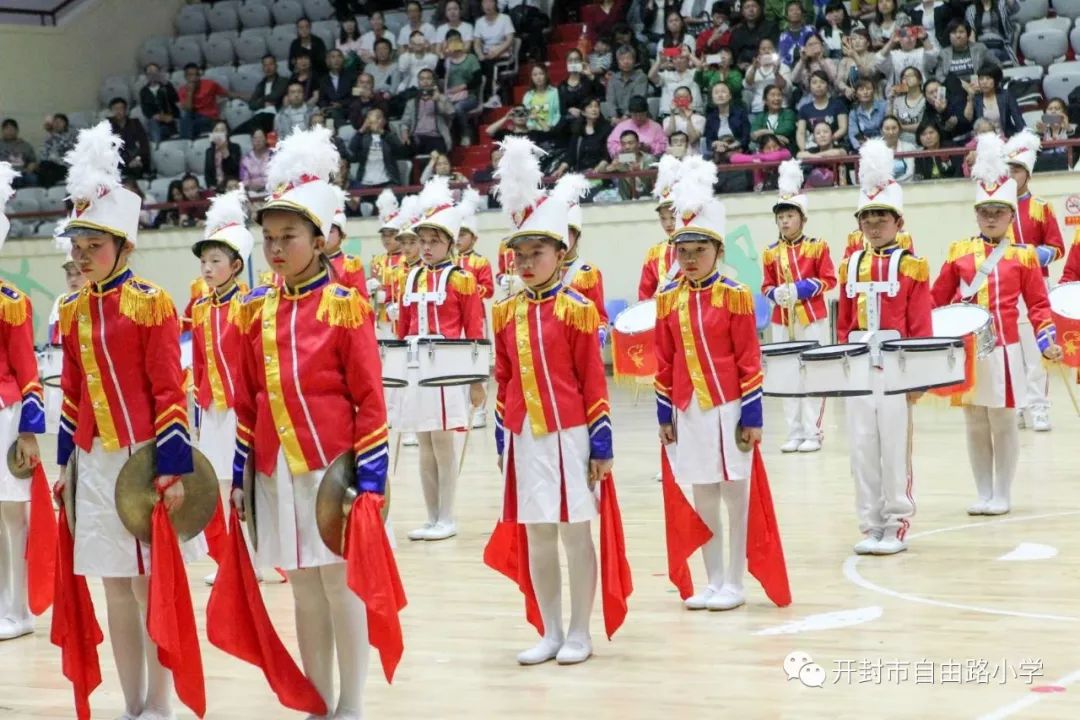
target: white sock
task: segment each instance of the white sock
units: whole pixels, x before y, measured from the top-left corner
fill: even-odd
[[[324,591],[319,568],[305,568],[286,572],[294,596],[297,639],[304,671],[323,699],[328,709],[334,708],[333,657],[333,629],[330,608]]]
[[[162,666],[159,660],[157,647],[149,637],[146,631],[146,619],[149,579],[148,575],[131,578],[132,591],[139,608],[139,618],[143,636],[143,648],[146,667],[147,687],[144,712],[154,711],[166,716],[170,715],[173,686],[173,680],[171,671]]]
[[[724,585],[742,592],[746,565],[747,527],[749,492],[749,480],[737,480],[720,483],[720,487],[728,515],[730,558],[724,578]]]
[[[591,531],[591,521],[573,523],[559,523],[559,530],[567,557],[568,575],[570,589],[571,613],[567,639],[590,642],[589,626],[597,587],[597,559]]]
[[[416,432],[419,445],[420,455],[420,478],[429,524],[435,524],[438,519],[439,481],[438,462],[433,443],[433,432]]]
[[[360,715],[362,711],[363,695],[368,669],[370,652],[365,605],[347,585],[345,563],[338,563],[320,567],[319,571],[333,621],[333,631],[339,671],[339,696],[336,715]]]
[[[457,479],[458,455],[456,448],[456,437],[459,433],[452,431],[433,431],[430,435],[438,469],[437,512],[437,522],[444,524],[452,524],[454,520],[454,502]]]
[[[973,472],[978,497],[981,502],[989,502],[993,496],[994,451],[988,408],[980,406],[965,406],[964,411],[967,433],[967,446],[970,462]]]
[[[0,582],[7,584],[6,601],[0,604],[0,618],[9,617],[18,621],[24,621],[30,619],[27,595],[27,571],[26,554],[28,530],[28,502],[1,502],[0,507],[0,533],[6,537],[5,547],[0,548],[0,552],[4,555],[4,566],[0,568]]]
[[[530,575],[544,625],[544,637],[561,645],[565,636],[563,631],[561,607],[561,577],[558,553],[558,525],[554,523],[526,524],[528,543]]]
[[[116,578],[102,578],[106,600],[109,635],[116,667],[125,702],[125,711],[132,716],[140,715],[144,708],[146,695],[146,669],[144,649],[145,627],[134,592],[131,577]]]
[[[698,514],[712,533],[712,537],[701,548],[709,586],[716,590],[720,590],[724,581],[724,569],[722,524],[720,512],[721,494],[721,483],[692,485],[694,505]]]
[[[1017,426],[1015,409],[1007,408],[994,408],[987,411],[993,442],[993,460],[994,464],[993,497],[994,501],[1011,504],[1011,488],[1018,464],[1019,440],[1019,430]]]

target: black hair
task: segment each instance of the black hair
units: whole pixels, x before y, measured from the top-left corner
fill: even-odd
[[[950,35],[958,28],[963,27],[968,35],[970,36],[972,29],[965,19],[961,18],[955,18],[950,20],[946,27],[947,34]]]
[[[302,16],[297,19],[296,23],[295,23],[297,27],[299,26],[301,22],[306,22],[310,25],[311,25],[311,21],[308,17],[304,16]]]
[[[455,38],[461,40],[462,38],[460,31],[453,29],[449,29],[446,33],[445,37],[445,41],[449,42],[450,40]]]
[[[70,123],[69,119],[67,115],[63,113],[54,113],[53,118],[54,120],[58,119],[62,119],[66,127],[70,129]]]
[[[361,35],[358,21],[355,16],[349,14],[339,18],[340,28],[339,38],[342,43],[348,42],[354,39],[358,39]],[[354,24],[354,36],[350,36],[344,27],[344,23],[351,20]]]
[[[199,71],[200,69],[199,64],[192,62],[188,62],[184,67],[185,75],[188,70],[193,69]]]
[[[939,123],[935,120],[931,118],[924,118],[917,128],[915,135],[916,139],[921,143],[921,137],[924,131],[931,128],[937,132],[939,137],[941,147],[946,147],[947,139],[945,133]]]
[[[710,9],[710,14],[722,14],[729,18],[731,15],[731,8],[730,4],[721,0],[713,3]]]
[[[293,55],[293,59],[296,60],[303,58],[307,58],[308,60],[312,60],[312,56],[310,52],[306,49],[301,48]]]
[[[234,248],[223,242],[216,240],[205,240],[197,243],[198,253],[200,259],[203,252],[210,249],[219,249],[229,257],[230,263],[234,261],[240,261],[241,265],[240,270],[233,274],[234,279],[244,269],[245,265],[244,259],[240,255]]]
[[[997,65],[989,63],[984,63],[977,71],[977,77],[988,77],[993,79],[995,83],[995,90],[1000,90],[1003,83],[1004,77],[1002,69]]]
[[[262,56],[261,61],[264,62],[268,59],[270,59],[277,63],[277,58],[271,53],[267,53]]]
[[[687,133],[682,131],[673,132],[669,138],[669,145],[675,137],[680,136],[686,139],[688,146],[689,144],[689,137]]]
[[[374,46],[376,48],[381,45],[385,45],[392,50],[393,47],[389,40],[381,37],[375,41]]]
[[[128,102],[123,98],[118,96],[114,97],[109,101],[108,106],[111,109],[114,105],[118,104],[123,104],[126,109],[128,106]]]
[[[628,136],[632,136],[640,142],[640,137],[635,131],[627,129],[622,132],[620,136],[620,141]]]
[[[422,31],[418,30],[414,30],[410,35],[410,40],[416,36],[419,35],[422,37],[426,37]]]

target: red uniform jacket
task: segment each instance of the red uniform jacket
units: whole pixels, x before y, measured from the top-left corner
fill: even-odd
[[[669,282],[682,277],[681,270],[675,273],[673,277],[669,279],[667,275],[670,269],[676,262],[675,244],[666,240],[652,246],[647,253],[642,269],[639,284],[639,301],[652,298],[660,288],[666,286]]]
[[[1060,280],[1061,283],[1080,281],[1080,230],[1078,230],[1074,236],[1073,242],[1069,250],[1063,273]]]
[[[458,265],[475,277],[480,298],[484,300],[494,296],[494,280],[490,262],[484,257],[473,251],[461,254],[458,258]]]
[[[1033,197],[1029,192],[1018,198],[1017,212],[1010,230],[1010,237],[1014,243],[1032,246],[1036,248],[1047,248],[1046,252],[1036,249],[1043,277],[1049,277],[1049,264],[1065,256],[1064,243],[1059,226],[1050,203],[1042,199]]]
[[[599,268],[584,263],[577,270],[571,278],[564,275],[563,281],[566,286],[574,290],[591,301],[596,308],[600,318],[602,334],[606,334],[606,330],[609,320],[605,305],[602,273]],[[574,260],[568,262],[564,261],[564,274],[568,271]]]
[[[397,332],[399,339],[422,334],[419,322],[419,303],[405,304],[406,296],[409,292],[437,292],[443,274],[450,273],[446,286],[446,299],[440,304],[429,303],[428,308],[428,326],[423,334],[441,335],[448,339],[481,339],[485,338],[484,325],[484,311],[476,280],[471,274],[457,266],[449,259],[433,267],[422,267],[417,274],[412,288],[405,288],[404,283],[408,283],[408,273],[404,275]]]
[[[378,254],[373,257],[371,269],[371,277],[376,278],[383,286],[387,285],[390,279],[389,272],[403,261],[403,254],[399,252],[394,254],[384,253]]]
[[[867,243],[861,230],[855,230],[848,234],[843,257],[846,261],[854,251],[862,249],[871,249],[869,243]],[[895,240],[898,247],[915,255],[915,251],[912,237],[907,231],[902,231],[897,233]]]
[[[515,274],[514,255],[513,250],[503,242],[499,245],[498,263],[497,268],[498,270],[496,279],[499,280],[502,276]]]
[[[353,289],[330,282],[327,273],[323,272],[297,288],[258,287],[245,297],[235,319],[241,332],[241,359],[236,398],[237,450],[233,471],[234,486],[241,486],[245,461],[254,446],[254,469],[267,475],[273,475],[280,446],[293,476],[324,468],[349,449],[355,450],[357,487],[362,491],[384,493],[388,462],[386,414],[372,309]]]
[[[496,304],[493,309],[493,329],[495,334],[496,424],[496,441],[499,454],[503,454],[506,431],[520,435],[527,420],[534,435],[540,436],[583,425],[589,428],[591,459],[608,459],[613,457],[607,385],[597,332],[600,321],[598,311],[587,298],[557,282],[546,288],[527,289]]]
[[[137,277],[126,267],[101,283],[92,283],[63,299],[60,308],[63,360],[61,383],[63,397],[58,444],[58,464],[65,465],[75,445],[88,452],[97,436],[107,451],[114,451],[156,438],[158,472],[163,475],[186,474],[193,469],[179,342],[180,327],[173,299],[161,288]]]
[[[762,293],[772,301],[775,287],[784,284],[794,284],[798,299],[795,305],[796,320],[803,326],[828,318],[824,294],[836,286],[836,275],[827,243],[823,240],[804,236],[795,242],[779,241],[769,246],[763,254],[763,276]],[[772,311],[771,322],[780,325],[788,324],[787,309],[776,305]]]
[[[186,332],[191,330],[192,324],[192,309],[196,301],[210,294],[212,290],[203,278],[200,276],[191,281],[189,288],[189,299],[181,317],[181,330]]]
[[[762,427],[762,372],[752,293],[748,287],[715,272],[699,283],[685,278],[664,288],[657,298],[656,344],[657,370],[655,380],[658,420],[662,425],[673,422],[673,409],[685,410],[693,400],[706,410],[734,401],[741,401],[741,424],[745,427]]]
[[[45,418],[42,386],[40,382],[34,343],[31,303],[27,297],[12,285],[0,281],[0,410],[17,403],[22,403],[18,428],[18,433],[33,433],[40,434],[45,432]],[[5,454],[8,449],[0,448]]]
[[[990,312],[996,333],[998,346],[1019,343],[1018,324],[1019,313],[1018,300],[1022,297],[1027,307],[1029,319],[1035,331],[1039,348],[1043,350],[1055,341],[1056,331],[1050,315],[1048,294],[1037,259],[1035,247],[1012,244],[971,301]],[[935,307],[959,302],[960,282],[972,282],[977,270],[997,246],[980,236],[955,242],[950,247],[947,258],[931,290]]]
[[[239,310],[245,289],[235,283],[230,289],[220,295],[216,293],[197,300],[192,308],[192,338],[193,372],[197,405],[205,411],[212,407],[223,411],[234,407],[235,390],[240,354],[240,332],[235,322],[231,321]]]
[[[328,257],[336,275],[335,283],[355,289],[362,298],[369,299],[366,283],[365,269],[361,258],[347,254],[340,250]]]
[[[900,261],[898,272],[900,288],[895,296],[879,295],[880,311],[880,329],[897,330],[903,338],[920,337],[929,337],[933,335],[931,317],[932,303],[928,278],[929,268],[926,260],[906,253]],[[866,304],[868,299],[864,293],[851,298],[846,295],[845,284],[848,280],[848,262],[840,266],[839,277],[839,301],[837,323],[837,343],[846,343],[851,332],[868,329]],[[897,243],[880,250],[867,250],[860,259],[857,282],[888,282],[890,259],[893,252],[905,252]]]

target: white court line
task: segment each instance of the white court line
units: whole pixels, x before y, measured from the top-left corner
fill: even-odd
[[[1030,692],[1027,696],[1021,698],[990,713],[979,716],[976,720],[1002,720],[1011,716],[1036,704],[1047,696],[1056,693],[1040,693]],[[1048,684],[1066,687],[1080,680],[1080,669]]]

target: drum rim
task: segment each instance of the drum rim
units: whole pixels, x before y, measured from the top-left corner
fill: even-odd
[[[446,346],[463,346],[474,345],[489,346],[493,343],[488,339],[442,338],[418,338],[416,343],[424,345],[429,344],[434,344]],[[408,344],[407,340],[401,342]]]
[[[1054,307],[1053,298],[1054,293],[1060,289],[1067,288],[1071,286],[1075,286],[1075,288],[1080,289],[1080,281],[1072,281],[1067,283],[1061,283],[1049,290],[1048,295],[1051,312],[1064,318],[1069,320],[1080,321],[1080,316],[1076,317],[1071,316],[1064,313],[1060,310]]]
[[[942,337],[933,336],[921,338],[903,338],[896,340],[889,340],[881,343],[881,350],[886,351],[925,352],[953,348],[962,348],[964,344],[964,339],[957,337]],[[919,343],[911,346],[904,344],[909,341],[919,341]]]
[[[450,387],[466,385],[487,381],[491,374],[470,373],[472,374],[450,375],[446,375],[420,380],[417,384],[422,387]]]
[[[386,339],[378,339],[377,342],[380,347],[400,347],[404,348],[408,347],[408,342],[404,340]]]
[[[641,306],[653,305],[655,309],[656,302],[656,298],[646,298],[629,305],[621,311],[611,320],[611,329],[623,335],[631,336],[651,331],[655,329],[655,320],[653,325],[648,326],[644,329],[635,331],[631,331],[619,329],[618,324],[620,318],[632,310]]]
[[[770,357],[794,354],[803,352],[820,347],[823,347],[819,341],[813,340],[807,340],[805,341],[785,341],[777,343],[769,343],[760,345],[761,355]],[[766,348],[780,345],[786,345],[789,347],[772,352],[767,352]]]
[[[915,392],[924,392],[930,390],[951,387],[960,385],[964,383],[963,378],[959,381],[943,382],[934,383],[906,389],[899,390],[895,389],[882,391],[886,395],[894,395],[905,394]]]
[[[835,346],[831,345],[824,345],[808,350],[803,351],[802,356],[804,356],[812,350],[817,351],[802,359],[808,362],[812,362],[820,360],[838,359],[846,357],[858,357],[864,355],[869,354],[870,350],[869,345],[861,343],[849,343]],[[849,350],[829,350],[829,348],[842,347],[849,348]]]
[[[46,376],[41,378],[42,385],[59,389],[61,388],[61,376],[60,374]]]
[[[408,386],[407,380],[383,377],[382,380],[382,386],[390,388],[403,388]]]

